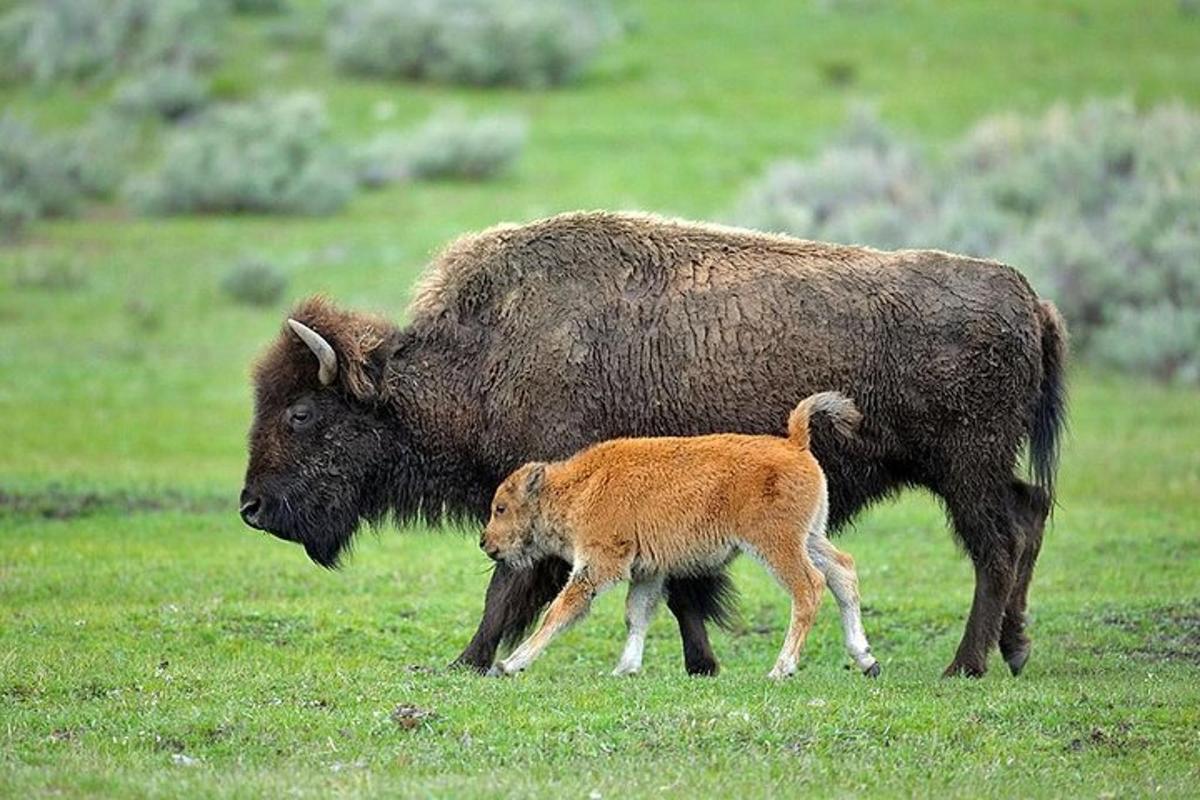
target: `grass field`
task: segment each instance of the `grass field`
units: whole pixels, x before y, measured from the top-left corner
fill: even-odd
[[[936,503],[917,494],[871,511],[841,543],[859,560],[868,630],[885,675],[871,683],[844,669],[836,612],[827,601],[797,678],[781,686],[764,680],[785,629],[786,600],[754,563],[737,564],[743,620],[714,641],[725,670],[716,680],[686,679],[670,615],[662,613],[651,632],[644,675],[624,681],[607,677],[621,645],[621,592],[609,594],[524,677],[494,682],[443,670],[474,629],[488,570],[471,534],[425,531],[366,533],[347,569],[330,574],[308,563],[300,549],[249,531],[235,518],[250,408],[248,363],[279,326],[283,310],[239,308],[220,296],[219,279],[239,255],[259,254],[290,274],[289,301],[322,289],[347,304],[399,316],[412,281],[434,248],[463,230],[580,207],[635,208],[719,218],[743,183],[774,157],[805,151],[831,132],[851,99],[876,101],[885,120],[937,147],[990,111],[1035,111],[1054,101],[1126,93],[1142,104],[1175,97],[1200,105],[1200,18],[1180,15],[1177,3],[1048,3],[904,2],[830,14],[782,0],[750,3],[626,3],[637,29],[609,51],[582,85],[550,92],[481,91],[345,80],[332,73],[321,50],[277,51],[263,42],[264,20],[239,20],[218,82],[230,93],[305,87],[324,94],[339,135],[352,142],[449,104],[523,111],[531,120],[531,146],[515,174],[498,183],[409,185],[359,197],[345,214],[325,219],[136,219],[118,207],[97,208],[78,220],[37,224],[25,240],[0,252],[0,796],[530,796],[709,795],[1192,796],[1200,768],[1200,395],[1076,369],[1059,507],[1032,591],[1034,654],[1022,678],[1010,679],[997,657],[982,682],[938,679],[956,644],[972,590],[971,568],[955,551]],[[0,104],[51,126],[81,122],[107,90],[0,88]],[[23,279],[61,263],[81,272],[81,285],[55,290]],[[832,62],[852,64],[856,80],[846,89],[821,78]],[[421,719],[391,717],[405,703],[433,713]],[[379,103],[395,103],[397,121],[377,121]]]

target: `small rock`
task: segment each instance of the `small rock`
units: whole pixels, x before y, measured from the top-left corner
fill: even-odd
[[[171,757],[172,763],[178,766],[192,767],[200,765],[200,760],[182,753],[174,753]]]

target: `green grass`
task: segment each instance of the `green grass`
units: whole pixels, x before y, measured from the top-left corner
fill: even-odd
[[[885,119],[938,147],[985,113],[1123,93],[1143,104],[1176,97],[1200,104],[1200,20],[1179,15],[1173,3],[913,2],[827,15],[794,2],[651,2],[626,7],[639,23],[635,34],[607,53],[584,84],[552,92],[479,91],[340,79],[319,50],[273,51],[262,42],[263,20],[239,20],[218,79],[224,93],[249,95],[262,85],[316,89],[326,96],[339,136],[354,142],[454,101],[474,110],[519,110],[531,118],[531,144],[516,173],[493,185],[407,185],[360,197],[345,214],[327,219],[133,219],[119,207],[97,208],[80,220],[38,224],[24,242],[0,249],[0,490],[25,502],[0,509],[0,795],[362,795],[457,796],[774,795],[1189,795],[1200,778],[1200,404],[1196,393],[1077,371],[1059,508],[1033,591],[1035,654],[1020,680],[995,671],[979,683],[937,679],[957,641],[973,583],[932,500],[916,495],[872,511],[842,543],[859,561],[869,633],[886,672],[872,684],[845,670],[833,605],[827,602],[797,678],[778,687],[763,678],[783,635],[786,600],[753,563],[738,564],[744,622],[714,642],[726,668],[716,681],[684,678],[677,637],[664,610],[651,632],[644,675],[622,682],[606,676],[621,648],[620,592],[604,597],[592,617],[563,637],[525,677],[490,682],[440,669],[464,644],[475,624],[488,572],[471,535],[418,531],[365,535],[347,569],[328,574],[306,562],[299,548],[245,530],[232,511],[244,464],[251,359],[280,325],[283,310],[238,307],[221,294],[220,279],[240,256],[263,255],[290,275],[289,301],[322,289],[348,304],[398,316],[412,281],[434,248],[463,230],[580,207],[640,208],[719,218],[743,183],[771,159],[812,148],[841,120],[848,100],[876,101]],[[77,123],[106,98],[106,87],[45,90],[2,87],[0,104],[52,126]],[[55,291],[20,277],[66,262],[84,281]],[[437,713],[411,730],[388,716],[405,702]],[[89,493],[107,501],[65,520],[43,516]],[[856,80],[843,89],[822,80],[829,63],[852,63]],[[162,496],[167,509],[123,513],[125,503]],[[396,120],[377,122],[374,108],[394,102]]]

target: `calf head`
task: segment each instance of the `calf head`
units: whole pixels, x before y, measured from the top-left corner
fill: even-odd
[[[541,504],[546,464],[541,462],[533,462],[520,467],[506,478],[496,490],[491,507],[491,515],[483,534],[480,544],[489,557],[517,567],[527,567],[541,554],[542,546],[538,536],[541,520]]]
[[[395,458],[396,419],[387,406],[385,378],[388,354],[399,330],[384,320],[338,309],[321,298],[312,298],[295,309],[277,339],[254,369],[255,413],[249,436],[249,462],[240,502],[241,516],[247,525],[303,545],[311,559],[324,567],[334,567],[361,521],[378,519],[387,509],[384,481],[389,457]]]

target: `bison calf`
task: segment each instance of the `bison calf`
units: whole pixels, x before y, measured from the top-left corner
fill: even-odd
[[[510,674],[526,669],[556,634],[587,611],[593,597],[620,580],[630,580],[626,609],[628,639],[614,675],[632,674],[640,670],[645,634],[667,578],[708,574],[723,567],[740,550],[761,560],[792,597],[792,622],[770,678],[783,678],[795,673],[798,656],[819,606],[822,586],[828,584],[840,607],[847,648],[859,667],[870,677],[879,673],[861,624],[856,572],[851,557],[837,550],[827,538],[828,500],[825,476],[809,448],[809,423],[812,412],[828,413],[839,433],[851,437],[861,417],[851,400],[833,391],[805,398],[789,415],[787,437],[727,434],[687,437],[617,439],[597,444],[563,462],[525,464],[498,487],[481,545],[491,558],[524,568],[550,555],[571,563],[571,577],[551,605],[537,630],[491,673]]]

